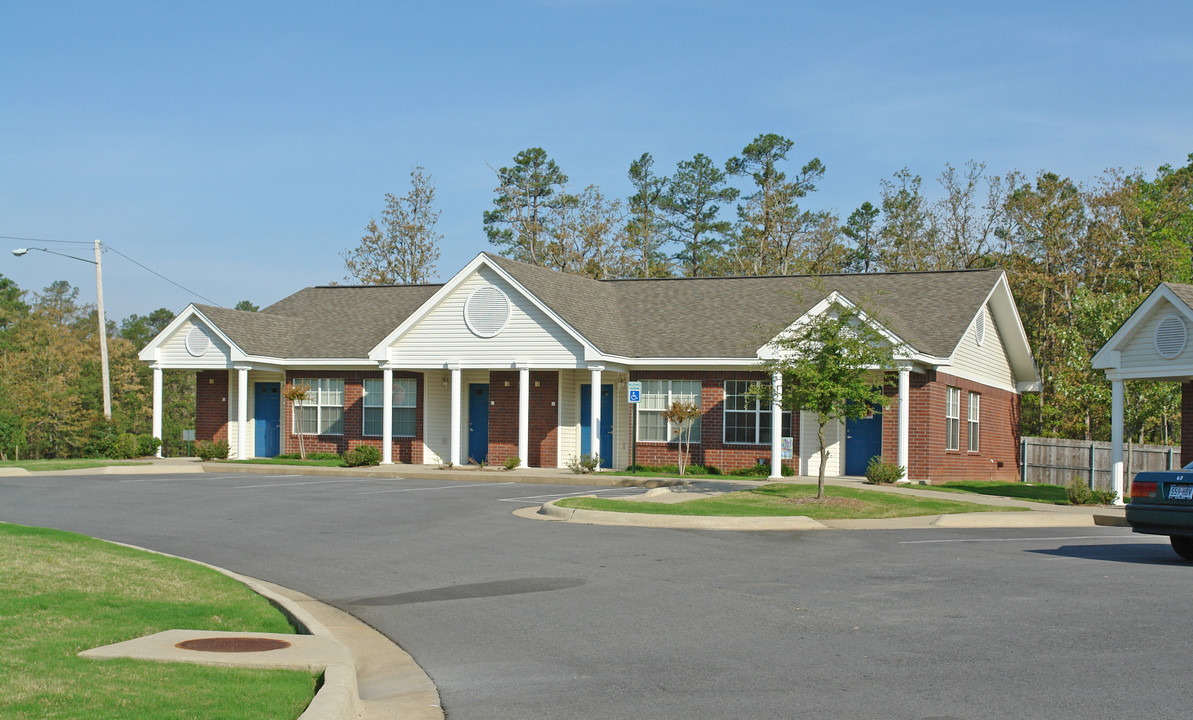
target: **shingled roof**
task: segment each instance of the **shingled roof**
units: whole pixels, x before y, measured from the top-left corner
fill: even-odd
[[[917,352],[936,357],[949,357],[1002,274],[999,270],[986,270],[805,276],[659,279],[601,281],[567,274],[485,253],[485,258],[508,275],[605,354],[629,358],[754,358],[756,350],[834,291],[860,305]],[[249,355],[280,358],[362,358],[431,298],[443,285],[339,286],[306,288],[256,313],[205,306],[195,306]]]

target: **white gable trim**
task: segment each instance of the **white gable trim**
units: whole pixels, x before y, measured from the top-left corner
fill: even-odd
[[[837,291],[833,291],[755,352],[758,360],[773,360],[780,357],[775,345],[785,336],[796,332],[816,318],[827,312],[835,305],[858,312],[858,318],[878,333],[891,344],[897,360],[909,360],[937,364],[944,359],[931,357],[916,352],[901,338],[862,310],[854,303]]]
[[[1142,324],[1148,321],[1153,310],[1162,302],[1168,302],[1175,311],[1181,313],[1188,321],[1193,322],[1193,310],[1166,283],[1162,283],[1140,304],[1114,334],[1092,358],[1091,362],[1092,368],[1106,370],[1108,375],[1113,371],[1121,371],[1121,352],[1129,343]],[[1140,377],[1151,377],[1145,369]],[[1171,375],[1172,366],[1166,369]],[[1131,377],[1137,376],[1133,372]]]
[[[1000,335],[1017,384],[1017,390],[1021,392],[1040,390],[1042,386],[1036,364],[1007,279],[1006,272],[1002,272],[995,284],[975,313],[966,330],[951,353],[947,364],[952,364],[958,350],[967,335],[973,331],[974,325],[985,307],[989,306],[996,330]]]
[[[229,346],[230,354],[230,362],[246,362],[250,357],[225,333],[193,304],[190,304],[169,323],[158,335],[154,337],[138,355],[139,359],[145,362],[156,363],[160,360],[160,348],[170,336],[189,320],[197,319],[207,327]]]
[[[376,362],[389,362],[389,348],[418,324],[456,290],[482,266],[496,273],[520,294],[557,324],[570,336],[583,346],[586,360],[591,361],[604,358],[596,346],[567,323],[551,308],[544,303],[496,263],[491,262],[485,253],[481,253],[456,274],[368,353],[369,360]]]

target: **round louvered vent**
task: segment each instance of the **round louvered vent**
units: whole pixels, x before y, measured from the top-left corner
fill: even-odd
[[[977,345],[981,346],[984,341],[985,331],[985,308],[983,307],[977,318],[975,326],[975,338]]]
[[[494,337],[504,329],[510,318],[510,303],[506,295],[496,287],[489,285],[476,289],[467,300],[464,310],[465,320],[470,330],[479,336],[487,338]]]
[[[1187,339],[1187,327],[1183,318],[1175,314],[1169,314],[1162,319],[1156,328],[1154,339],[1155,349],[1162,358],[1169,359],[1177,357],[1184,350]]]
[[[207,352],[210,346],[210,340],[206,333],[199,327],[192,327],[188,333],[185,340],[185,346],[188,353],[196,357],[201,357]]]

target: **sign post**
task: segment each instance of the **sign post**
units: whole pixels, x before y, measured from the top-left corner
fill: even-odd
[[[628,394],[628,403],[632,405],[631,422],[631,435],[630,439],[632,451],[631,466],[633,468],[632,473],[636,475],[636,422],[637,410],[636,405],[640,402],[641,394],[641,381],[629,381],[627,386]]]

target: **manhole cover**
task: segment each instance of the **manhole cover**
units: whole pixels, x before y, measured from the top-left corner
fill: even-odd
[[[178,643],[174,646],[180,649],[197,651],[234,653],[245,652],[257,652],[288,648],[291,644],[286,641],[271,638],[251,637],[215,637],[189,640]]]

